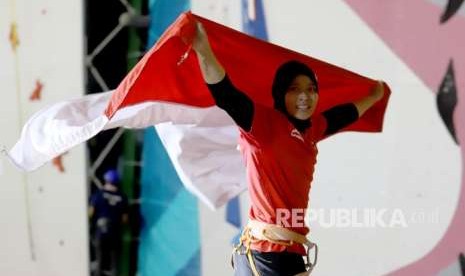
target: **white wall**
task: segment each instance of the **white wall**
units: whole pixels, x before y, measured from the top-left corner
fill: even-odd
[[[2,156],[0,168],[0,275],[24,276],[33,275],[88,275],[88,249],[87,240],[85,160],[83,146],[79,146],[65,155],[63,160],[66,172],[61,173],[49,163],[33,173],[25,174],[18,171]],[[83,3],[79,0],[66,1],[54,0],[29,1],[23,0],[1,0],[0,5],[0,78],[2,99],[0,103],[0,145],[10,148],[19,137],[21,127],[31,114],[50,103],[84,94],[83,69]],[[20,42],[16,71],[15,57],[8,40],[10,24],[16,17]],[[41,101],[30,101],[29,97],[38,78],[44,85]],[[29,243],[28,211],[30,215],[32,248]],[[19,77],[19,90],[16,81],[17,72]],[[34,253],[35,260],[31,259]]]
[[[372,78],[385,80],[391,86],[392,94],[385,120],[385,128],[382,134],[347,133],[333,137],[321,143],[315,178],[312,188],[310,207],[316,211],[321,210],[322,220],[311,221],[312,237],[320,246],[320,256],[315,275],[341,275],[368,276],[385,274],[426,254],[439,240],[447,228],[457,204],[460,185],[461,161],[459,149],[453,142],[439,116],[435,103],[435,95],[342,0],[307,1],[303,0],[283,1],[264,1],[270,41],[283,46],[346,68]],[[236,231],[224,223],[224,209],[216,213],[201,209],[202,220],[209,223],[202,228],[203,248],[203,275],[224,275],[232,272],[229,263],[230,248],[229,241]],[[408,227],[383,227],[379,224],[375,227],[347,227],[334,225],[327,227],[331,210],[337,213],[337,209],[355,210],[359,218],[352,216],[352,222],[371,223],[362,217],[365,210],[373,209],[377,212],[385,212],[382,218],[389,223],[394,211],[401,215]],[[193,10],[199,14],[230,26],[240,29],[238,10],[240,2],[210,1],[194,1]],[[244,215],[247,207],[246,196],[242,196]]]

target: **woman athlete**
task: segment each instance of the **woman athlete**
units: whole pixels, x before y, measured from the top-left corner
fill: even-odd
[[[366,112],[375,103],[384,97],[384,82],[378,81],[368,96],[357,101],[333,107],[317,115],[313,115],[319,99],[318,82],[315,73],[306,65],[297,61],[289,61],[283,64],[277,69],[272,86],[272,96],[274,100],[274,108],[269,108],[253,102],[247,95],[236,88],[215,56],[208,41],[207,33],[201,24],[197,22],[197,32],[193,44],[204,80],[207,84],[217,106],[225,110],[238,126],[240,132],[239,145],[245,162],[248,187],[251,203],[249,215],[249,222],[242,235],[240,244],[235,247],[233,257],[234,275],[270,275],[309,275],[316,263],[317,246],[305,238],[310,229],[304,225],[303,216],[309,201],[309,195],[317,153],[316,144],[321,140],[335,133],[354,122]],[[315,248],[315,259],[311,262],[308,256],[308,251]],[[307,257],[305,262],[303,256]]]

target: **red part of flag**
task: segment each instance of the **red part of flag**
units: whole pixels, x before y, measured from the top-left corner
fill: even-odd
[[[110,119],[118,109],[146,101],[166,101],[200,107],[206,107],[215,105],[201,74],[196,55],[191,49],[191,44],[195,34],[195,21],[200,21],[207,32],[211,46],[221,64],[225,67],[227,73],[232,81],[239,89],[247,94],[256,102],[268,106],[272,106],[271,88],[275,72],[280,65],[289,60],[297,60],[306,64],[316,72],[319,83],[320,97],[316,113],[321,112],[335,105],[355,101],[369,94],[376,81],[336,66],[253,37],[188,12],[180,15],[176,21],[167,29],[158,42],[141,60],[124,79],[117,88],[105,112]],[[367,111],[364,116],[344,130],[378,132],[382,130],[384,116],[390,94],[390,88],[386,85],[386,92],[384,98]]]

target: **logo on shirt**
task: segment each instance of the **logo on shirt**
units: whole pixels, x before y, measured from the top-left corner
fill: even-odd
[[[112,206],[116,206],[121,200],[122,202],[122,197],[118,195],[113,195],[106,193],[103,194],[104,199],[108,202],[108,204]]]
[[[293,129],[291,132],[291,136],[296,138],[302,141],[303,143],[304,141],[304,139],[300,132],[296,129]]]

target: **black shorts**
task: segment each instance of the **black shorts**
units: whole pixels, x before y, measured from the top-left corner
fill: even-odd
[[[256,267],[261,276],[292,276],[306,271],[304,260],[304,256],[296,253],[285,252],[261,252],[252,250],[252,256]],[[246,254],[233,253],[234,276],[254,276]]]

